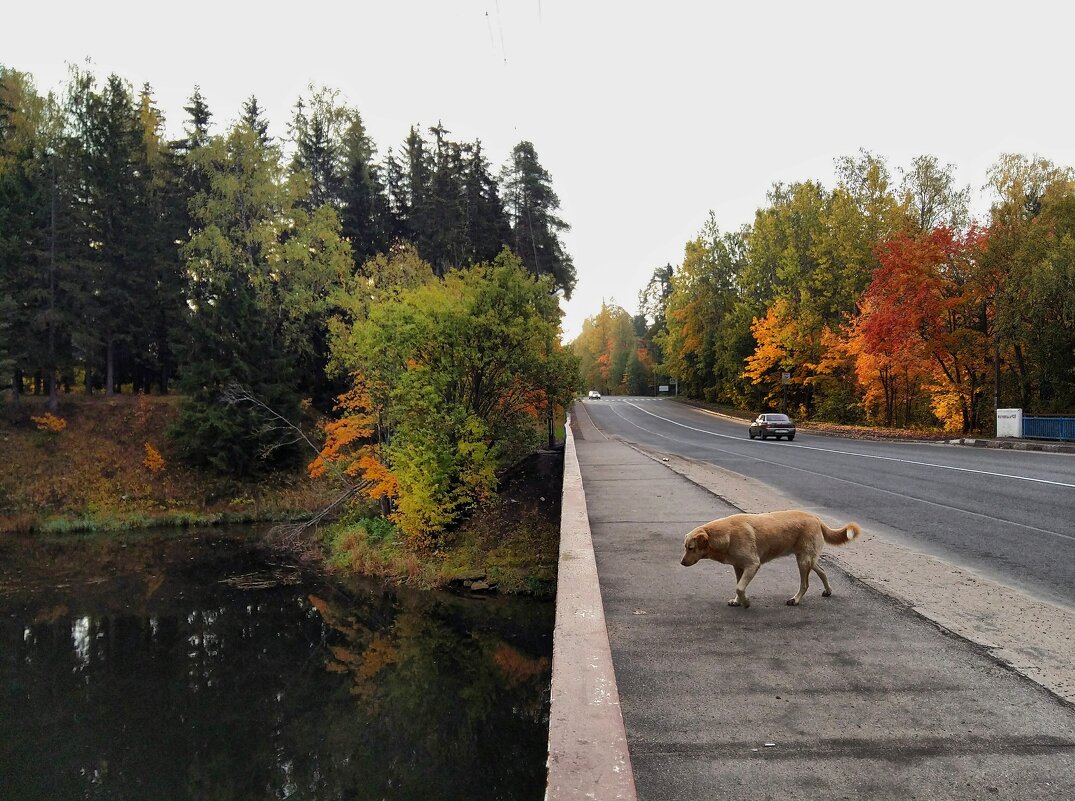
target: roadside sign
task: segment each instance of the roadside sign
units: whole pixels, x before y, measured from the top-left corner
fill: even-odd
[[[783,384],[790,384],[791,380],[791,372],[782,372],[781,380]]]

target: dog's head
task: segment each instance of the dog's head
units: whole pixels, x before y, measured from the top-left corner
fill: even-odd
[[[686,536],[684,542],[684,554],[681,561],[682,566],[691,566],[708,554],[709,542],[709,535],[704,528],[698,527],[689,532]]]

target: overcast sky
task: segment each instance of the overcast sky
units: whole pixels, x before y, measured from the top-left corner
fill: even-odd
[[[399,146],[412,123],[427,128],[440,120],[456,140],[480,139],[497,170],[518,140],[532,140],[561,200],[563,217],[573,228],[564,240],[579,273],[577,288],[565,306],[565,339],[572,339],[605,298],[635,312],[638,292],[658,265],[681,262],[684,243],[698,232],[711,208],[724,231],[751,222],[772,182],[817,179],[832,187],[834,158],[865,148],[886,158],[893,173],[923,152],[957,165],[959,182],[981,187],[988,167],[1003,152],[1038,154],[1063,165],[1075,165],[1075,106],[1072,96],[1074,12],[1070,3],[897,2],[586,2],[582,0],[431,0],[331,3],[131,2],[8,3],[0,20],[0,63],[34,74],[41,91],[61,85],[68,63],[89,60],[100,77],[114,71],[136,86],[150,82],[173,135],[182,128],[184,103],[199,84],[219,126],[235,118],[243,99],[254,93],[267,112],[273,134],[282,138],[295,101],[311,82],[336,87],[360,111],[380,151]]]

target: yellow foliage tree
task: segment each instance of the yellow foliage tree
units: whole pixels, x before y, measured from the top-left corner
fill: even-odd
[[[165,461],[160,453],[149,441],[144,442],[145,456],[142,463],[151,473],[156,474],[163,470],[166,465]]]
[[[46,431],[54,434],[58,434],[67,428],[67,421],[50,413],[47,413],[41,416],[31,416],[31,420],[35,423],[38,430]]]

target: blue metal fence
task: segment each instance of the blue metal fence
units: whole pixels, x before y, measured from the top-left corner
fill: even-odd
[[[1075,417],[1048,417],[1023,415],[1023,437],[1028,438],[1058,440],[1068,440],[1075,441]]]

